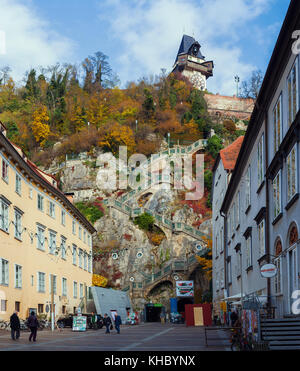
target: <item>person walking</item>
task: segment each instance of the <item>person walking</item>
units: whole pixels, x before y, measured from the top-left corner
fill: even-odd
[[[105,327],[106,325],[106,330],[105,334],[111,333],[110,332],[110,327],[112,324],[111,318],[105,313],[104,316],[104,320],[103,320]]]
[[[234,327],[235,323],[238,319],[238,316],[235,310],[236,309],[234,309],[230,316],[231,324],[232,327]]]
[[[161,324],[165,324],[165,313],[164,315],[163,310],[160,315],[161,323]]]
[[[122,323],[122,321],[120,316],[116,311],[115,318],[115,327],[117,331],[118,334],[120,334],[120,326]]]
[[[91,321],[92,328],[95,330],[97,330],[97,314],[96,316],[94,312],[92,312]]]
[[[34,311],[32,311],[30,316],[29,317],[27,321],[27,324],[31,332],[30,336],[29,337],[29,341],[33,340],[33,342],[36,342],[37,331],[39,324],[39,323],[36,316]]]
[[[16,311],[14,311],[14,312],[10,318],[11,336],[12,340],[18,340],[20,336],[20,321],[18,316],[18,312]]]

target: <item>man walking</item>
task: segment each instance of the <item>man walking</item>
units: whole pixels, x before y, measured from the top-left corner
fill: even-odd
[[[95,330],[97,329],[97,315],[94,314],[94,312],[92,312],[91,321],[92,328]]]
[[[16,311],[15,311],[10,318],[11,336],[12,340],[18,340],[20,336],[20,321],[18,316],[18,312]]]
[[[122,321],[120,315],[118,315],[117,311],[115,314],[115,327],[117,331],[118,334],[120,334],[120,326],[122,323]]]
[[[111,333],[110,332],[110,327],[112,323],[111,319],[105,312],[104,316],[104,320],[103,320],[105,327],[106,325],[106,330],[105,334]]]
[[[29,317],[27,321],[27,324],[30,329],[31,333],[29,339],[30,342],[32,338],[34,343],[35,342],[36,342],[37,331],[39,324],[36,316],[34,311],[32,311],[30,316]]]

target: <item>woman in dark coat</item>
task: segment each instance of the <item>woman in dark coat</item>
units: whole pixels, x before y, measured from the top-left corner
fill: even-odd
[[[110,327],[112,324],[111,318],[106,314],[104,314],[104,318],[103,320],[104,324],[106,327],[106,333],[105,331],[106,335],[108,333],[110,333]]]
[[[27,324],[30,329],[31,333],[29,339],[30,342],[32,338],[34,342],[36,341],[37,331],[39,324],[37,318],[35,314],[36,313],[32,311],[30,316],[29,317],[27,321]]]
[[[18,316],[18,312],[16,310],[10,318],[11,335],[12,339],[12,340],[19,339],[20,335],[20,321]]]

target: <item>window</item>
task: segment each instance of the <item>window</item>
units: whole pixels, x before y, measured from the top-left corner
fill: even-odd
[[[259,255],[260,257],[264,256],[266,252],[265,249],[265,220],[263,219],[258,226],[258,230],[259,248]]]
[[[62,236],[61,237],[61,255],[62,259],[66,259],[66,238]]]
[[[82,229],[79,225],[79,238],[81,241],[82,237]]]
[[[55,254],[57,248],[56,245],[56,233],[50,231],[49,234],[49,250],[51,254]]]
[[[44,251],[45,249],[45,228],[41,226],[37,226],[37,248]]]
[[[77,282],[74,281],[73,284],[73,297],[76,298],[77,298],[78,292],[78,286]]]
[[[87,255],[88,254],[84,253],[84,270],[87,270]]]
[[[249,166],[246,174],[245,183],[245,195],[246,208],[247,210],[251,203],[251,191],[250,193],[251,185],[251,167]]]
[[[1,266],[0,277],[0,283],[3,285],[8,286],[9,284],[9,263],[8,261],[4,259],[0,259]]]
[[[66,214],[64,210],[62,210],[61,213],[61,222],[63,226],[65,226],[66,220]]]
[[[44,209],[44,197],[42,195],[38,194],[38,199],[37,197],[38,205],[38,210],[42,211],[43,213]]]
[[[62,278],[62,296],[67,296],[67,280],[66,278]]]
[[[84,243],[86,243],[86,231],[84,231],[83,235],[84,239]]]
[[[50,274],[49,277],[49,292],[51,295],[52,291],[52,276],[53,278],[53,291],[55,296],[57,293],[57,276],[55,275]]]
[[[16,176],[16,187],[15,191],[20,195],[21,195],[21,178],[17,173]]]
[[[89,254],[88,259],[88,272],[91,273],[92,271],[92,258]]]
[[[82,264],[83,263],[82,260],[82,253],[83,255],[82,249],[79,249],[79,267],[82,268],[83,267]]]
[[[48,205],[48,214],[50,217],[55,218],[55,204],[53,202],[49,201],[47,201]]]
[[[20,305],[21,303],[17,301],[15,303],[15,311],[20,312]]]
[[[253,237],[249,236],[248,237],[246,240],[246,269],[252,266],[252,238]]]
[[[298,95],[298,57],[287,79],[288,104],[288,122],[289,126],[292,124],[295,119],[297,113],[299,108]]]
[[[72,232],[75,236],[76,232],[76,223],[74,220],[72,223]]]
[[[33,189],[31,188],[29,188],[29,198],[32,199],[33,199]]]
[[[287,158],[287,193],[288,191],[287,198],[289,202],[297,192],[297,149],[296,144],[291,151]]]
[[[7,310],[7,300],[1,300],[1,312],[6,312]]]
[[[80,298],[81,300],[84,296],[84,288],[83,284],[80,284]]]
[[[38,292],[41,293],[45,293],[45,273],[39,272],[38,273]]]
[[[281,171],[279,171],[273,181],[273,218],[275,219],[281,212]]]
[[[264,179],[264,134],[263,134],[258,144],[258,186],[260,186]]]
[[[38,313],[40,314],[44,313],[44,304],[38,304]]]
[[[280,257],[274,261],[274,263],[277,269],[277,274],[274,278],[275,293],[278,294],[282,294],[282,258]]]
[[[232,282],[232,276],[231,261],[231,257],[228,257],[227,266],[227,270],[228,284],[231,284]]]
[[[22,266],[18,265],[15,265],[15,288],[22,288]]]
[[[91,237],[88,233],[88,246],[91,247]]]
[[[77,265],[77,249],[75,245],[73,245],[72,250],[73,261],[73,265]]]
[[[22,236],[22,215],[19,211],[15,210],[15,220],[14,224],[15,228],[15,238],[18,238],[16,239],[21,240]]]
[[[7,183],[8,181],[8,166],[9,166],[7,162],[3,159],[2,160],[2,175],[3,181],[4,179]]]
[[[3,231],[8,232],[9,230],[9,204],[7,203],[2,199],[0,199],[0,210],[1,214],[0,223],[0,227]]]
[[[278,151],[281,141],[282,136],[281,119],[281,113],[282,109],[281,108],[281,103],[282,97],[281,95],[276,104],[273,112],[274,126],[273,130],[274,136],[274,154]]]

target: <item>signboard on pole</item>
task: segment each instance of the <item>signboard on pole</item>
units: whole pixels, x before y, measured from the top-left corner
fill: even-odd
[[[194,281],[176,281],[176,296],[179,297],[194,297]]]
[[[260,270],[262,277],[267,278],[271,278],[275,276],[276,276],[277,272],[277,267],[273,264],[264,264],[260,269]]]
[[[73,331],[82,332],[86,331],[87,325],[87,317],[85,316],[80,316],[78,315],[73,317],[73,325],[72,329]]]

